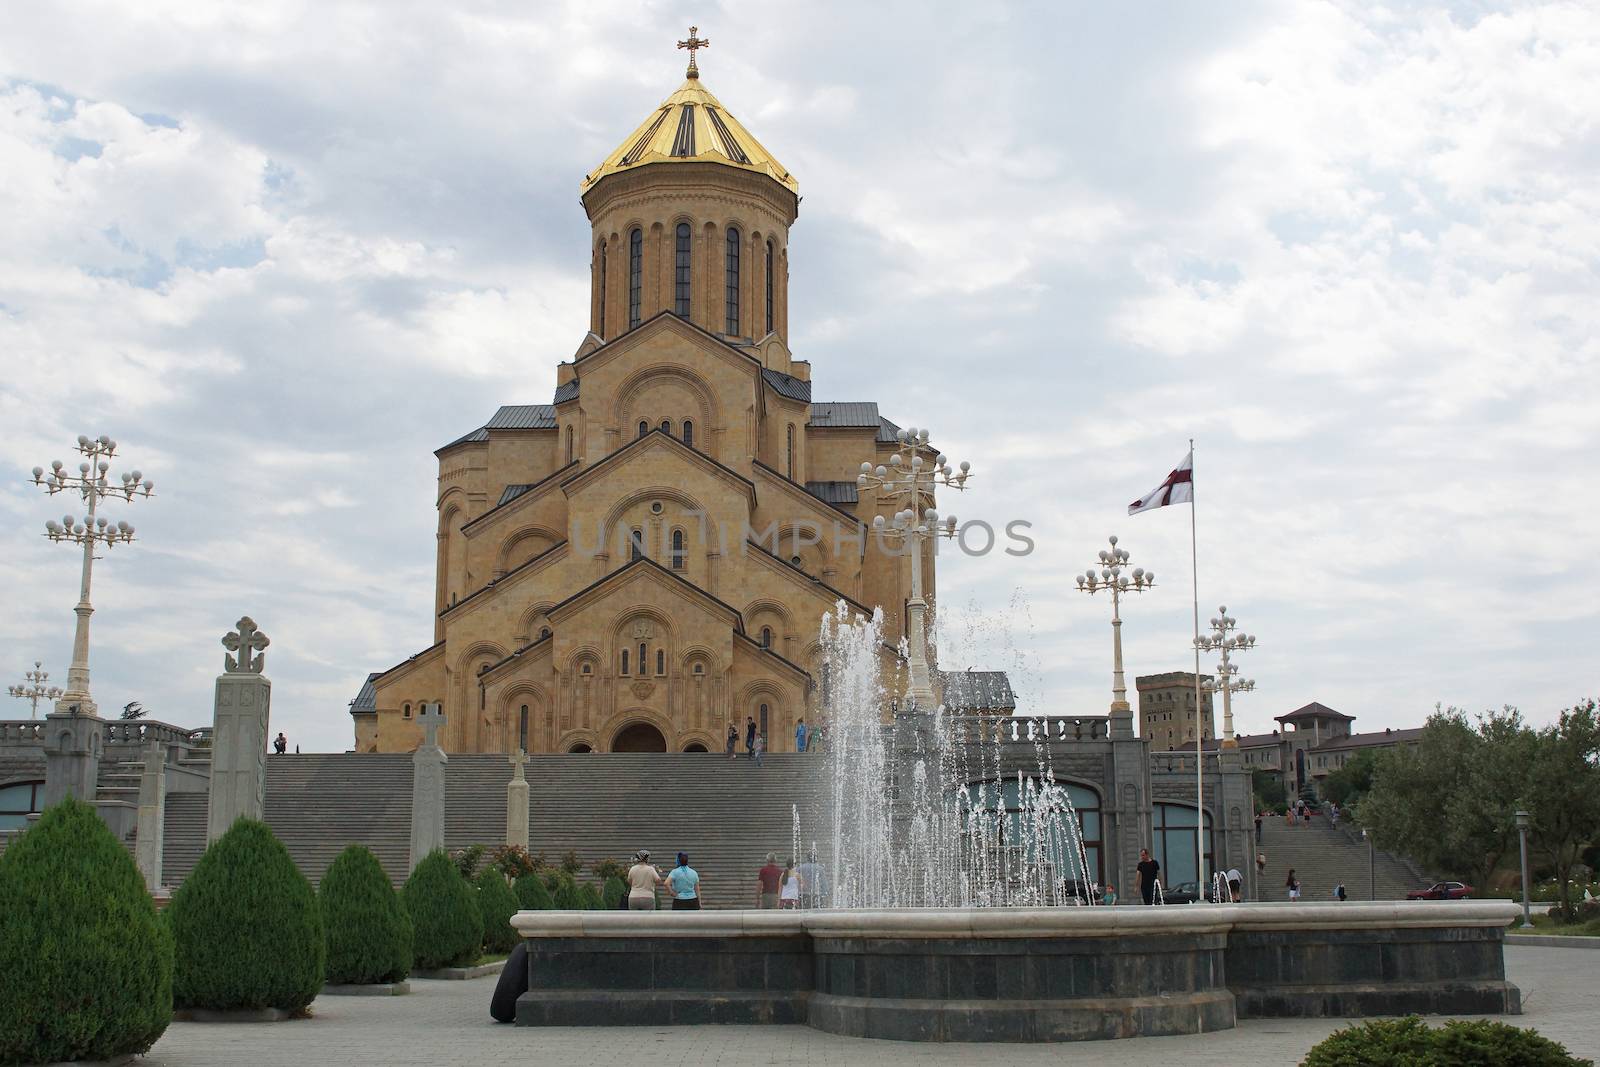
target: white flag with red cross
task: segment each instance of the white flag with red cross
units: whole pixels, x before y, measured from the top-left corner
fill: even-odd
[[[1192,449],[1182,462],[1167,477],[1163,483],[1146,495],[1128,506],[1130,515],[1174,504],[1193,501],[1193,453]]]

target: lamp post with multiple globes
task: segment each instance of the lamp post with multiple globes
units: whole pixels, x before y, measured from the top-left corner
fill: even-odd
[[[77,449],[86,459],[79,463],[77,475],[66,474],[62,460],[55,460],[48,472],[41,467],[32,468],[33,482],[53,496],[60,492],[76,493],[83,498],[86,510],[81,519],[66,513],[60,521],[47,520],[45,536],[53,541],[82,545],[81,592],[75,611],[77,617],[72,658],[66,688],[57,701],[56,711],[93,716],[97,709],[90,696],[89,647],[90,591],[95,547],[100,544],[108,548],[133,541],[135,527],[121,520],[113,525],[98,512],[100,501],[116,495],[130,502],[136,497],[151,497],[154,484],[138,470],[120,475],[120,484],[112,484],[107,475],[118,444],[106,434],[93,439],[81,434],[77,440]]]
[[[36,661],[32,671],[24,672],[25,685],[12,685],[8,687],[9,695],[17,698],[30,700],[32,711],[32,718],[37,719],[38,706],[40,699],[53,700],[61,696],[63,692],[59,687],[47,686],[48,672],[42,671],[42,661]]]
[[[1230,654],[1254,648],[1256,636],[1236,632],[1237,620],[1227,614],[1227,606],[1220,606],[1218,617],[1211,618],[1210,623],[1213,635],[1196,637],[1197,648],[1204,652],[1220,652],[1220,660],[1214,680],[1209,682],[1209,692],[1221,692],[1223,704],[1223,729],[1222,748],[1236,748],[1231,709],[1231,694],[1252,691],[1255,687],[1255,680],[1237,678],[1239,667],[1230,661]],[[1201,720],[1196,737],[1203,738],[1203,709],[1197,709],[1197,715]]]
[[[926,633],[926,605],[922,590],[923,542],[930,537],[954,537],[957,532],[956,516],[941,516],[933,506],[936,487],[964,490],[971,464],[963,460],[953,469],[944,453],[934,453],[929,444],[929,431],[925,428],[911,427],[897,431],[897,449],[885,466],[863,461],[857,479],[858,489],[874,489],[883,500],[904,501],[906,506],[889,518],[877,513],[871,523],[875,536],[903,539],[911,555],[911,586],[906,625],[910,682],[906,698],[912,707],[926,711],[933,710],[935,700],[931,682]]]
[[[1110,711],[1114,714],[1130,712],[1131,708],[1126,699],[1121,639],[1120,598],[1128,592],[1141,592],[1154,587],[1154,573],[1138,566],[1127,575],[1121,573],[1131,558],[1127,549],[1118,547],[1118,538],[1113,534],[1109,539],[1110,548],[1098,551],[1099,569],[1091,567],[1076,579],[1078,589],[1091,595],[1106,590],[1111,596],[1114,658],[1113,697]]]

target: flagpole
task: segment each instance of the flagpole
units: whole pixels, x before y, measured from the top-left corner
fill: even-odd
[[[1204,860],[1204,788],[1203,757],[1204,711],[1200,670],[1197,547],[1193,462],[1194,442],[1192,437],[1189,441],[1190,448],[1191,560],[1193,603],[1195,697],[1196,701],[1196,758],[1197,820],[1196,849],[1198,894],[1203,900],[1208,890]]]

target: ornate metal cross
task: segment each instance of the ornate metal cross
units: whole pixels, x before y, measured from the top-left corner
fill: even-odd
[[[425,731],[424,747],[438,748],[438,730],[445,725],[446,718],[442,710],[442,705],[437,703],[424,704],[417,721],[422,725]]]
[[[236,632],[229,632],[220,641],[230,653],[239,652],[237,661],[233,655],[225,655],[225,668],[227,673],[261,673],[264,665],[264,651],[270,644],[269,638],[259,631],[251,618],[247,616],[241,618],[236,625]]]
[[[528,761],[528,757],[525,751],[519,748],[509,758],[509,762],[513,765],[514,780],[524,780],[524,766]]]
[[[691,26],[688,40],[677,41],[677,48],[689,50],[690,59],[686,77],[693,78],[698,78],[698,71],[695,54],[698,49],[708,47],[711,42],[707,39],[702,39],[697,37],[698,26]]]

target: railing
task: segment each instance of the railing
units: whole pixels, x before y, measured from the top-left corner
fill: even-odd
[[[1327,818],[1329,826],[1336,832],[1342,834],[1347,841],[1356,844],[1367,844],[1366,831],[1342,816],[1335,820],[1332,805],[1324,799],[1319,806],[1322,814]],[[1410,857],[1382,849],[1378,849],[1373,845],[1374,851],[1403,867],[1421,884],[1428,884],[1439,880],[1426,872]]]
[[[0,746],[30,746],[44,743],[44,720],[10,720],[0,722]]]
[[[958,732],[965,732],[968,741],[1028,744],[1036,742],[1059,743],[1083,741],[1106,741],[1109,735],[1109,719],[1105,716],[979,716],[975,717],[959,717],[954,720]]]
[[[1153,772],[1180,773],[1194,774],[1196,770],[1196,753],[1190,751],[1162,751],[1150,753],[1150,767]],[[1207,752],[1203,754],[1211,766],[1220,768],[1220,752]],[[1207,773],[1218,773],[1209,769]]]
[[[112,720],[105,723],[104,742],[107,746],[142,746],[157,742],[177,747],[190,748],[209,744],[212,727],[191,729],[153,720]]]

